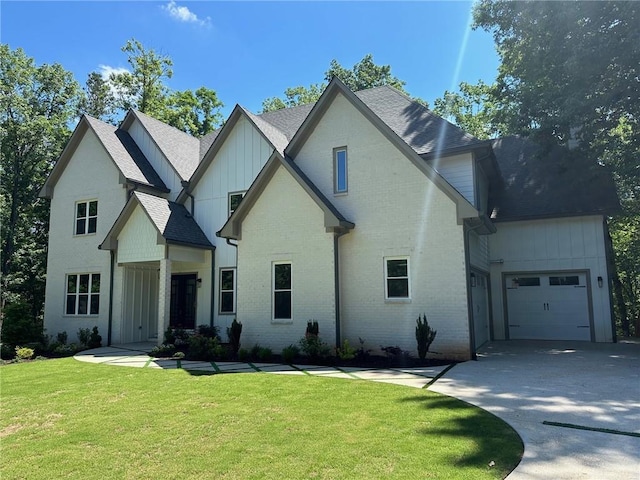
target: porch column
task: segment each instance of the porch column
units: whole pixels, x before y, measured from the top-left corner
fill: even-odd
[[[164,333],[167,329],[170,323],[170,311],[171,289],[171,260],[166,258],[160,260],[158,295],[158,345],[162,344],[164,337]]]

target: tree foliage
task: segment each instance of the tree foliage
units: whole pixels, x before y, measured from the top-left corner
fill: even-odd
[[[534,133],[555,139],[561,145],[576,139],[579,151],[612,168],[624,214],[612,221],[610,227],[614,245],[618,274],[622,285],[617,294],[617,307],[622,332],[628,335],[634,322],[640,328],[640,232],[637,225],[640,212],[640,81],[640,31],[639,4],[635,2],[552,2],[492,0],[481,0],[474,8],[474,25],[492,32],[501,60],[497,81],[489,98],[502,104],[491,116],[493,125],[504,125],[506,130],[516,133]]]
[[[392,75],[390,65],[378,65],[374,63],[372,54],[367,54],[361,61],[357,63],[350,69],[345,68],[333,58],[328,69],[325,73],[324,82],[317,84],[312,84],[308,87],[301,86],[286,88],[284,98],[272,97],[262,101],[263,112],[267,112],[316,102],[333,77],[337,77],[348,87],[353,91],[358,91],[384,85],[389,85],[408,95],[404,88],[405,82]],[[426,106],[426,101],[415,97],[415,100]]]
[[[174,91],[169,88],[166,82],[173,77],[173,63],[170,57],[158,53],[152,49],[148,49],[140,42],[131,38],[121,49],[126,55],[131,70],[113,73],[106,79],[98,72],[89,73],[85,89],[85,96],[79,112],[113,123],[131,108],[146,114],[197,137],[203,136],[221,125],[222,119],[220,109],[223,105],[217,96],[216,92],[203,86],[195,90]]]
[[[0,80],[2,91],[0,102],[0,121],[2,132],[1,154],[2,160],[0,193],[2,229],[1,235],[2,249],[2,303],[13,302],[20,299],[30,305],[34,314],[39,314],[43,306],[48,224],[48,206],[46,202],[38,198],[38,194],[55,160],[60,153],[70,134],[69,125],[75,114],[80,100],[80,88],[70,72],[65,71],[59,64],[36,66],[22,49],[12,50],[4,43],[0,48]]]

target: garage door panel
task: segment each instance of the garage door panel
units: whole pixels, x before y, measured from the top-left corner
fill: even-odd
[[[586,273],[559,273],[532,275],[509,275],[505,277],[509,336],[513,339],[585,340],[589,341],[591,337],[588,303],[588,290],[586,284]]]

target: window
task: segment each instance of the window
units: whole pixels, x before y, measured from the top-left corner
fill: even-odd
[[[229,217],[232,215],[239,205],[246,192],[232,192],[234,193],[229,193],[228,198],[229,213]]]
[[[100,291],[100,274],[96,273],[88,273],[84,274],[67,274],[66,305],[65,313],[68,315],[95,315],[99,314]]]
[[[540,286],[540,277],[520,277],[512,279],[512,286],[516,288],[521,287],[525,287]]]
[[[292,264],[288,262],[286,263],[273,263],[273,320],[292,320]]]
[[[334,193],[345,193],[348,191],[347,168],[347,152],[346,147],[343,147],[334,149]]]
[[[96,199],[95,201],[77,202],[76,207],[75,234],[80,235],[91,234],[96,233],[97,223],[98,203]]]
[[[385,293],[386,299],[406,299],[410,298],[409,276],[409,257],[397,257],[393,258],[385,258]]]
[[[549,276],[549,286],[579,286],[580,284],[578,275],[573,276]]]
[[[236,280],[235,269],[231,268],[220,269],[220,293],[219,310],[221,314],[230,314],[235,313],[235,302]]]

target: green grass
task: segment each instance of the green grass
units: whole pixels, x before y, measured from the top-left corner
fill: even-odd
[[[462,402],[424,390],[365,381],[265,374],[192,375],[182,370],[156,370],[85,364],[69,358],[8,365],[1,368],[0,479],[13,479],[233,479],[393,479],[468,479],[503,478],[518,462],[524,449],[518,436],[508,425],[490,414]]]

